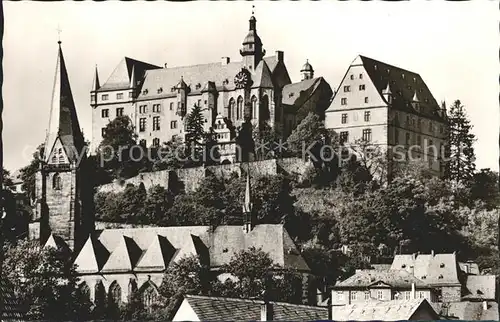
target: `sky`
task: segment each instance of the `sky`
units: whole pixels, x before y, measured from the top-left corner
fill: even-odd
[[[4,168],[13,171],[29,163],[35,147],[44,141],[48,122],[57,54],[58,29],[62,30],[60,37],[80,123],[86,138],[91,139],[91,121],[90,92],[94,71],[97,64],[102,85],[124,56],[158,65],[179,66],[220,61],[221,57],[229,56],[233,62],[241,60],[239,49],[248,29],[248,21],[254,3],[258,31],[268,55],[273,55],[276,50],[284,51],[285,64],[293,81],[300,81],[300,68],[308,58],[318,76],[323,76],[332,88],[337,88],[350,63],[361,54],[420,74],[438,102],[445,100],[449,106],[458,98],[465,107],[477,139],[475,146],[477,168],[491,168],[498,171],[499,149],[499,115],[498,3],[494,1],[449,2],[416,0],[402,3],[347,1],[301,2],[146,2],[3,2],[5,27],[3,40],[4,58],[3,111]]]

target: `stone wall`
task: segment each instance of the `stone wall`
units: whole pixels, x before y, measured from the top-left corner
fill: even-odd
[[[459,302],[461,299],[461,286],[450,286],[446,287],[442,287],[441,289],[442,301],[445,302]]]
[[[203,178],[211,174],[219,178],[228,179],[235,174],[239,177],[246,174],[248,166],[251,176],[264,176],[275,175],[279,173],[286,175],[296,175],[300,179],[311,165],[310,161],[305,161],[299,158],[289,158],[285,159],[275,159],[256,161],[248,163],[238,163],[201,167],[181,169],[173,171],[166,170],[154,172],[142,173],[132,178],[119,182],[118,181],[97,187],[99,192],[117,192],[123,190],[127,184],[139,185],[142,182],[147,190],[154,185],[159,185],[168,188],[172,181],[176,180],[180,182],[186,192],[194,191],[198,188]]]

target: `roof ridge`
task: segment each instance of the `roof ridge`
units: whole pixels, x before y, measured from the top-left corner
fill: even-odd
[[[203,299],[211,299],[236,302],[250,303],[256,303],[261,304],[265,303],[263,300],[253,299],[236,298],[226,297],[213,296],[195,295],[186,294],[184,297],[186,298]],[[322,310],[326,310],[329,308],[318,306],[310,306],[302,304],[296,304],[284,302],[270,301],[268,302],[270,303],[285,306],[301,307],[308,308],[318,309]]]
[[[372,58],[362,55],[358,55],[363,59],[368,59],[376,62],[379,63],[386,65],[389,67],[391,67],[397,69],[420,76],[420,74],[409,70],[407,69],[402,68],[385,62]]]

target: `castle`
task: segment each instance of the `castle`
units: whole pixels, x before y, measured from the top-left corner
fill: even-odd
[[[262,128],[266,125],[279,128],[286,137],[309,112],[314,112],[323,117],[333,94],[332,90],[323,77],[315,77],[313,67],[307,61],[301,69],[302,78],[300,82],[292,83],[285,64],[283,51],[276,51],[275,56],[265,56],[266,52],[257,31],[257,19],[252,15],[249,22],[249,30],[242,43],[240,51],[242,61],[232,62],[229,57],[223,57],[220,62],[178,67],[171,67],[166,64],[162,67],[125,57],[121,60],[105,83],[100,84],[97,67],[90,95],[92,111],[92,153],[97,148],[103,137],[106,125],[117,116],[127,115],[131,119],[140,143],[145,146],[157,146],[176,137],[183,139],[186,133],[186,117],[195,106],[201,107],[205,124],[204,130],[208,132],[212,128],[216,133],[218,142],[222,145],[222,161],[234,163],[234,149],[232,128],[236,129],[249,119],[255,128]]]

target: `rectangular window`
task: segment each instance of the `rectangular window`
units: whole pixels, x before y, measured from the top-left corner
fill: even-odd
[[[423,291],[419,291],[419,298],[422,299],[424,298],[424,292]]]
[[[359,90],[362,91],[360,90],[365,90],[365,85],[363,84],[361,85],[359,85]]]
[[[139,130],[140,132],[144,132],[146,129],[146,118],[140,118],[139,123]]]
[[[102,128],[101,131],[101,135],[103,138],[106,134],[106,128]]]
[[[197,103],[200,108],[201,105],[201,99],[198,99]]]
[[[339,291],[338,293],[337,291],[338,299],[341,303],[344,299],[344,295],[342,291]]]
[[[207,100],[204,100],[204,104],[207,105]]]
[[[346,124],[347,122],[347,113],[343,113],[341,116],[341,122],[342,124]]]
[[[344,86],[344,92],[350,92],[350,86]]]
[[[169,107],[170,111],[174,110],[173,109],[174,103],[172,102],[170,102]]]
[[[170,126],[171,124],[171,129],[176,129],[177,127],[177,121],[175,120],[173,121],[171,121]]]
[[[129,92],[129,96],[128,94],[129,98],[133,98],[133,92]]]
[[[351,74],[350,77],[351,81],[352,80],[354,79],[354,75]]]
[[[365,97],[364,100],[365,103],[368,103],[369,102],[368,97]]]
[[[347,131],[341,131],[339,135],[340,143],[343,143],[348,141],[349,132]]]
[[[359,74],[359,78],[362,79],[363,79],[363,74]]]
[[[355,301],[356,299],[356,291],[351,291],[350,296],[351,301]]]
[[[96,98],[96,95],[95,94],[91,94],[91,102],[95,102]]]
[[[405,291],[404,294],[405,300],[410,300],[410,294],[411,296],[410,291]]]
[[[367,142],[371,141],[372,137],[372,130],[370,129],[363,129],[362,136],[362,140],[366,142]]]
[[[109,109],[103,109],[101,112],[102,118],[106,118],[109,117]]]
[[[154,118],[153,116],[153,131],[156,131],[160,130],[160,118],[159,116],[155,116]]]
[[[116,99],[119,100],[123,99],[123,93],[117,93],[116,95]]]
[[[109,95],[107,94],[103,94],[102,97],[102,101],[107,101],[109,99]]]
[[[383,300],[383,292],[382,290],[378,290],[377,293],[377,299],[379,300]]]
[[[161,111],[161,109],[160,104],[154,104],[153,107],[153,112],[156,112],[157,113]]]
[[[405,143],[406,145],[410,145],[410,133],[406,133],[405,136]]]
[[[124,108],[120,107],[121,108],[116,108],[116,115],[117,117],[122,116],[123,116]]]
[[[341,98],[341,105],[347,105],[347,98]]]
[[[364,120],[365,122],[369,122],[371,119],[371,112],[369,111],[365,111],[364,114]]]
[[[364,295],[364,299],[365,301],[370,299],[370,291],[365,291]],[[361,73],[360,76],[362,76]]]

